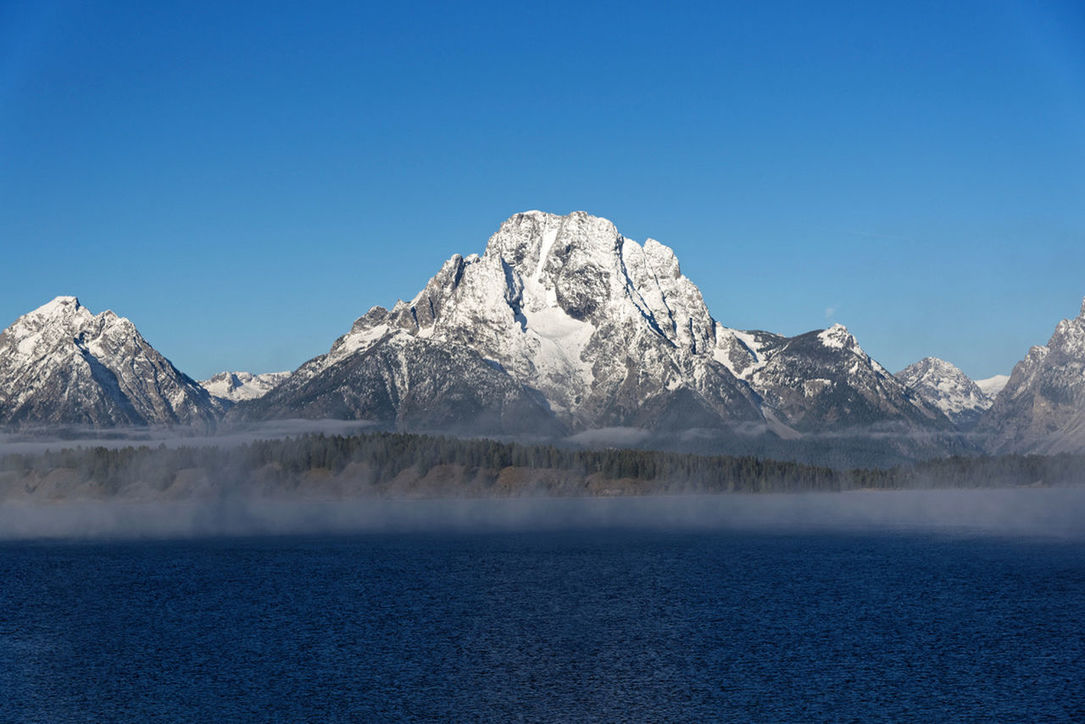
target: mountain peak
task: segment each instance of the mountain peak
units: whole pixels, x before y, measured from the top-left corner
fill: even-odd
[[[1080,451],[1085,448],[1085,350],[1085,303],[1079,317],[1060,321],[1046,346],[1033,346],[1022,360],[1016,364],[990,412],[981,423],[982,431],[993,434],[987,446],[990,451],[1046,453]]]
[[[858,349],[858,343],[854,337],[843,324],[837,323],[817,334],[818,338],[824,346],[831,348],[838,349],[848,348],[851,349]]]
[[[73,296],[61,296],[22,316],[0,334],[0,424],[48,423],[98,425],[209,422],[216,417],[221,406],[148,344],[130,321],[109,311],[94,315]]]
[[[245,371],[222,371],[209,378],[198,383],[214,397],[236,403],[245,400],[256,399],[265,395],[289,376],[290,372],[275,372],[256,374]]]
[[[449,420],[486,430],[503,420],[520,429],[543,418],[566,430],[627,426],[671,432],[675,429],[715,430],[742,436],[768,423],[775,434],[794,435],[826,425],[849,431],[872,421],[903,419],[905,424],[942,429],[950,422],[936,409],[919,400],[864,352],[844,325],[789,338],[764,332],[748,333],[725,328],[712,317],[697,285],[683,274],[674,250],[652,238],[641,243],[624,237],[610,220],[579,211],[564,215],[527,210],[507,218],[491,236],[481,257],[453,255],[412,299],[369,311],[324,355],[307,362],[266,397],[230,413],[239,417],[339,415],[438,429]]]
[[[909,366],[911,368],[930,370],[935,370],[945,373],[963,374],[956,365],[937,357],[932,356],[928,356]]]
[[[83,308],[76,296],[57,296],[52,300],[28,313],[26,317],[54,318],[71,316]]]
[[[895,377],[939,409],[958,425],[967,427],[975,423],[983,411],[991,406],[992,398],[954,364],[936,357],[926,357],[898,372]]]
[[[529,211],[515,214],[502,223],[498,230],[489,240],[484,254],[486,258],[499,257],[525,278],[540,281],[570,265],[575,269],[590,263],[603,268],[614,266],[621,250],[622,238],[614,224],[605,218],[593,216],[583,211],[576,211],[564,216],[538,211]]]
[[[21,316],[2,333],[10,343],[8,353],[21,358],[34,358],[59,340],[69,338],[93,322],[94,318],[93,314],[79,303],[75,296],[59,296],[47,303]]]

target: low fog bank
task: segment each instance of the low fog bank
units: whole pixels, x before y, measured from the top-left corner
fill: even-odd
[[[415,432],[464,440],[489,439],[524,445],[551,445],[568,449],[596,449],[619,448],[676,452],[681,454],[749,456],[839,468],[864,467],[887,467],[954,454],[975,455],[983,448],[961,434],[917,434],[897,425],[865,427],[824,434],[779,437],[764,426],[743,426],[721,429],[691,428],[673,432],[652,431],[633,427],[610,427],[586,430],[564,437],[527,434],[491,435],[484,438],[447,429]],[[144,426],[103,428],[80,425],[45,426],[0,430],[0,454],[38,454],[48,451],[101,447],[117,449],[133,446],[177,448],[198,447],[236,448],[253,442],[319,434],[346,436],[393,428],[369,420],[307,419],[294,418],[281,420],[220,422],[213,425]]]
[[[844,493],[553,499],[432,500],[369,500],[344,502],[280,501],[238,498],[214,502],[152,503],[10,503],[0,507],[0,540],[79,538],[184,538],[222,536],[369,533],[378,532],[510,532],[634,528],[649,530],[794,533],[921,532],[942,534],[1085,539],[1085,488],[1039,488],[1010,490],[853,491]]]
[[[101,447],[116,449],[137,446],[177,448],[182,447],[214,447],[227,449],[262,440],[273,440],[305,435],[352,435],[368,432],[378,428],[377,424],[367,420],[301,419],[278,420],[220,425],[214,430],[203,426],[191,427],[130,427],[98,428],[83,426],[28,428],[13,432],[0,432],[0,456],[11,454],[33,454],[57,450]]]

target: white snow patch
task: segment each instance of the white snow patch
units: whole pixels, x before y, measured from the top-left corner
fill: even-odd
[[[532,276],[532,281],[538,282],[541,276],[545,266],[546,260],[556,240],[559,230],[555,228],[547,231],[543,234],[539,256],[536,268]]]
[[[338,359],[371,346],[382,338],[389,331],[389,327],[386,323],[370,328],[350,333],[342,338],[342,343],[333,350],[333,356]]]
[[[818,338],[825,347],[836,349],[842,349],[855,346],[855,340],[844,325],[837,323],[818,334]]]
[[[1009,375],[1000,374],[984,379],[975,381],[975,384],[980,388],[983,393],[992,398],[998,395],[1006,385],[1010,379]]]
[[[582,359],[582,354],[597,329],[592,324],[572,318],[558,306],[534,310],[524,309],[523,313],[527,323],[527,331],[536,335],[539,341],[538,351],[532,360],[539,372],[545,377],[561,380],[571,373],[578,376],[589,388],[594,380],[591,365]]]
[[[235,372],[221,372],[206,380],[202,380],[198,383],[213,396],[235,402],[260,398],[265,395],[273,389],[290,375],[288,371],[264,373],[256,375],[243,371]]]
[[[754,335],[743,331],[732,329],[717,325],[717,343],[712,356],[714,360],[722,364],[737,377],[748,381],[769,362],[763,351],[763,347]],[[728,351],[721,343],[725,341],[728,336],[741,342],[753,356],[753,363],[741,369],[736,369],[731,360]]]

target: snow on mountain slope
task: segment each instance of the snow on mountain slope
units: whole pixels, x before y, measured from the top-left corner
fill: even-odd
[[[1004,389],[1011,376],[1002,374],[975,381],[975,383],[983,393],[993,400]]]
[[[992,405],[993,398],[982,390],[980,386],[969,378],[955,365],[934,357],[927,357],[907,367],[896,374],[898,379],[941,410],[959,426],[968,426],[976,422],[982,413]]]
[[[791,426],[805,432],[820,432],[836,429],[865,429],[892,424],[905,427],[945,431],[951,426],[943,413],[912,392],[862,349],[853,335],[843,325],[837,324],[826,330],[815,331],[789,338],[761,333],[759,337],[761,364],[750,371],[750,382],[762,395],[766,405]]]
[[[349,403],[345,408],[331,402],[352,397],[351,387],[376,384],[372,378],[347,377],[343,371],[350,360],[395,346],[419,351],[418,341],[459,358],[483,361],[541,400],[560,424],[574,430],[621,426],[654,429],[771,429],[790,436],[793,421],[810,430],[820,425],[839,430],[901,416],[909,424],[940,427],[949,422],[869,358],[842,327],[835,327],[809,339],[727,329],[711,316],[696,285],[682,273],[673,250],[650,238],[643,245],[623,237],[610,221],[577,211],[564,217],[532,210],[508,218],[490,239],[483,255],[453,256],[410,302],[400,301],[390,310],[377,306],[362,316],[328,353],[307,362],[267,398],[241,406],[237,415],[310,414],[318,397],[322,408],[365,414]],[[409,396],[413,382],[400,379],[404,370],[394,374],[398,396]],[[356,376],[363,367],[350,362]]]
[[[198,383],[213,396],[233,402],[260,398],[291,375],[289,371],[254,374],[243,371],[231,372],[225,371],[217,374],[208,379]]]
[[[214,421],[222,408],[203,388],[182,373],[145,341],[130,321],[107,310],[95,316],[72,297],[64,295],[19,318],[0,335],[0,423],[24,425],[43,424],[138,425],[154,423],[189,423]]]
[[[1014,368],[1008,381],[976,428],[987,437],[987,446],[990,451],[1024,453],[1085,452],[1085,301],[1077,318],[1060,320],[1046,346],[1034,346]]]

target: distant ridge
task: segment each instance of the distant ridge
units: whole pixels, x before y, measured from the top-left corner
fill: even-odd
[[[897,378],[947,415],[959,427],[970,428],[993,403],[993,396],[987,393],[953,364],[934,357],[927,357],[909,366],[896,374]]]
[[[233,372],[225,371],[214,375],[210,378],[198,383],[214,397],[233,403],[260,398],[291,375],[289,371],[254,374],[244,371]]]

